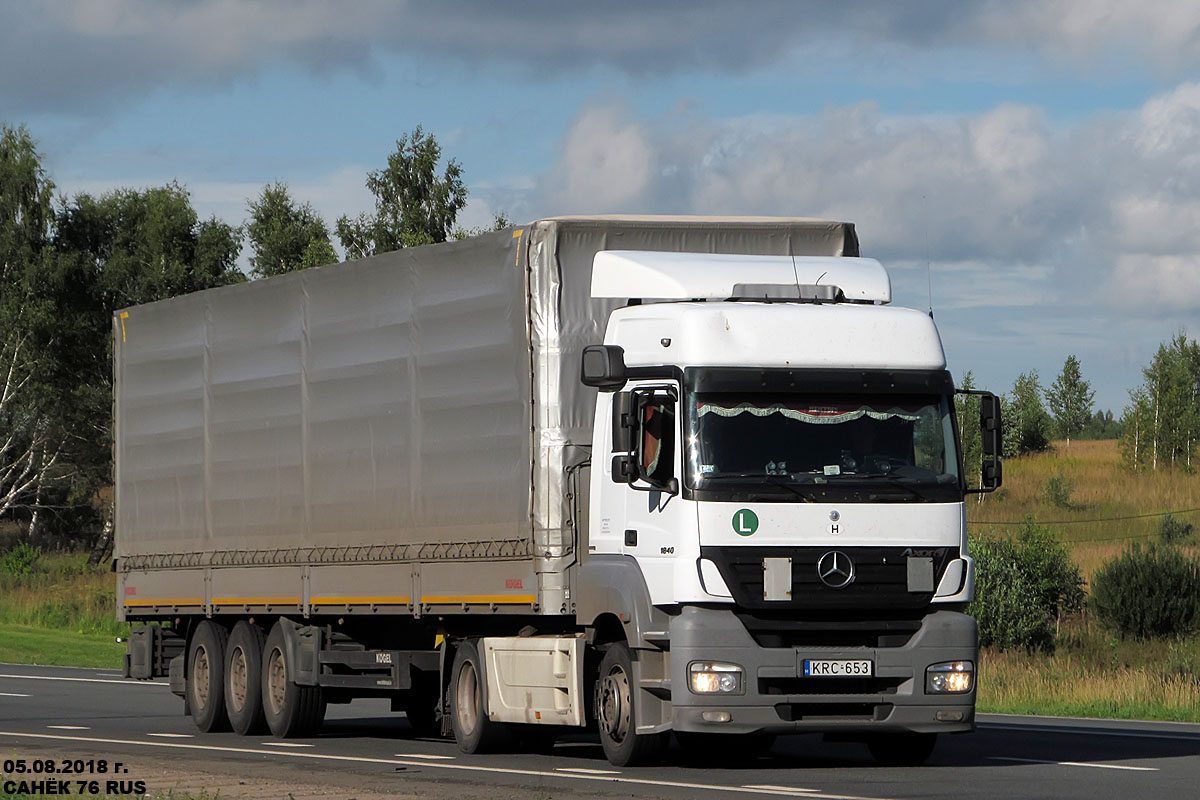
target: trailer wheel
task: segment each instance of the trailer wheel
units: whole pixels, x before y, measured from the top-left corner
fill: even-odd
[[[186,686],[187,702],[190,707],[194,721],[200,730],[206,732],[227,731],[230,727],[224,703],[224,679],[225,651],[229,630],[210,620],[204,620],[197,626],[189,645]]]
[[[224,694],[227,715],[235,732],[242,735],[259,734],[265,732],[267,728],[263,711],[262,692],[262,665],[265,635],[258,626],[242,620],[235,625],[226,646],[225,690]]]
[[[462,752],[470,754],[497,750],[506,735],[502,723],[493,722],[487,715],[487,689],[477,639],[462,642],[458,645],[453,663],[450,690],[452,728],[457,745]]]
[[[306,736],[315,732],[323,722],[326,706],[320,687],[300,686],[293,682],[294,665],[289,663],[282,628],[277,622],[266,641],[263,651],[261,689],[263,711],[267,724],[274,736],[281,738]]]
[[[669,739],[670,733],[638,734],[636,730],[636,711],[635,706],[637,689],[633,681],[632,658],[628,647],[623,641],[609,644],[600,663],[595,691],[596,715],[602,747],[611,764],[622,767],[651,764],[661,759]]]
[[[917,766],[926,762],[934,750],[937,739],[937,733],[906,733],[873,736],[867,740],[868,747],[873,757],[879,764],[887,766]]]

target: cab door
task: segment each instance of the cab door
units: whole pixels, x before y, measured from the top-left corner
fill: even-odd
[[[678,383],[646,381],[631,384],[628,419],[630,451],[626,454],[614,456],[613,479],[626,482],[621,552],[638,560],[654,604],[674,602],[673,580],[676,556],[685,535],[695,526],[689,525],[680,491],[682,441]]]

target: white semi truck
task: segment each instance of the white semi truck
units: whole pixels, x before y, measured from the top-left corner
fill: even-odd
[[[998,487],[999,404],[980,392],[984,458],[976,490],[964,474],[952,381],[933,319],[917,311],[892,307],[889,276],[877,261],[861,258],[852,224],[804,219],[671,217],[563,217],[453,243],[411,249],[126,309],[114,317],[116,408],[116,564],[120,615],[134,623],[125,672],[136,679],[166,674],[200,729],[296,736],[316,732],[329,703],[384,696],[419,729],[451,735],[468,754],[511,742],[543,748],[564,730],[594,728],[614,765],[646,764],[660,756],[672,732],[686,748],[759,749],[781,734],[813,733],[866,742],[880,761],[915,764],[927,758],[938,734],[973,730],[978,633],[963,609],[973,594],[973,562],[967,553],[964,494]]]

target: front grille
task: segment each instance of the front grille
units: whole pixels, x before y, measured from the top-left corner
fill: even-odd
[[[780,703],[775,705],[776,713],[782,721],[822,720],[841,719],[883,721],[890,715],[894,706],[890,703]]]
[[[899,547],[767,547],[712,546],[701,548],[701,556],[716,564],[736,603],[744,609],[867,610],[922,610],[929,606],[933,592],[909,592],[908,587],[908,559],[911,549]],[[764,600],[763,561],[767,558],[792,558],[791,600]],[[834,589],[822,583],[817,573],[817,562],[832,549],[848,556],[854,562],[855,574],[853,582],[843,588]],[[957,555],[951,548],[921,548],[920,555],[933,558],[934,586],[938,585],[948,562]]]
[[[789,678],[758,678],[759,693],[766,695],[809,696],[864,695],[883,695],[896,694],[899,686],[909,679],[901,677],[839,678],[818,678],[793,677]]]
[[[868,616],[860,613],[842,612],[822,612],[817,615],[802,610],[762,612],[739,611],[734,613],[759,647],[782,648],[823,647],[860,647],[885,648],[905,646],[922,626],[922,620],[903,611],[889,616],[886,610],[879,610]]]

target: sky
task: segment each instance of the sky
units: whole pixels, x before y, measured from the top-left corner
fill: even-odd
[[[1200,3],[1187,0],[907,0],[608,2],[604,3],[364,0],[339,4],[308,0],[59,0],[50,4],[0,0],[0,122],[28,127],[62,196],[181,182],[201,214],[240,224],[265,183],[282,181],[329,222],[373,207],[364,176],[383,165],[399,137],[421,124],[462,165],[471,198],[459,221],[468,227],[487,224],[499,210],[517,223],[564,213],[638,213],[816,216],[855,222],[864,255],[880,259],[892,273],[895,303],[934,311],[955,378],[971,370],[980,386],[1005,392],[1021,372],[1037,370],[1047,386],[1073,353],[1096,391],[1097,406],[1119,414],[1158,345],[1181,330],[1200,337]]]

